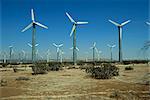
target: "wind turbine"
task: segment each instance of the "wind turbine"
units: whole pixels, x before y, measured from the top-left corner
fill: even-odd
[[[78,22],[74,21],[72,17],[66,12],[67,17],[68,17],[73,24],[72,30],[70,34],[70,38],[71,37],[73,33],[73,62],[75,66],[76,64],[77,58],[76,45],[76,29],[77,25],[88,24],[88,22]]]
[[[95,60],[95,50],[98,51],[96,47],[96,42],[94,42],[92,47],[89,48],[92,49],[93,49],[93,63]]]
[[[100,53],[101,55],[102,51],[96,49],[97,54],[98,58],[98,62],[100,59]]]
[[[111,63],[112,61],[112,49],[116,47],[116,45],[112,45],[108,44],[106,45],[110,48],[111,56]]]
[[[47,64],[50,60],[50,50],[48,49],[46,53],[47,59]]]
[[[35,44],[36,44],[35,37],[36,26],[39,26],[43,28],[48,29],[48,27],[44,25],[43,25],[40,23],[35,21],[34,12],[32,8],[31,11],[31,16],[32,22],[26,27],[21,31],[23,32],[32,27],[32,63],[36,62],[35,61],[35,51],[36,53]]]
[[[29,45],[32,49],[34,47],[29,43],[28,42],[28,47]],[[35,51],[34,60],[36,59],[36,54],[37,50]],[[35,44],[35,48],[36,47],[40,44]],[[33,59],[33,54],[32,56],[32,61]]]
[[[77,45],[75,49],[79,52],[79,47],[78,49]],[[73,50],[73,47],[71,47],[70,50]],[[77,51],[76,54],[77,55]],[[77,60],[77,56],[76,57]],[[71,58],[72,60],[72,57]],[[73,59],[73,61],[74,61],[74,60]]]
[[[10,64],[12,59],[13,46],[11,44],[9,47],[9,58]]]
[[[57,59],[57,63],[59,58],[59,52],[61,46],[62,48],[63,44],[56,45],[58,44],[52,43],[54,44],[52,45],[56,47]]]
[[[21,52],[22,52],[22,58],[23,56],[22,60],[26,60],[26,53],[23,49]]]
[[[122,27],[131,21],[131,20],[126,21],[120,24],[117,23],[111,20],[108,21],[110,22],[118,27],[119,35],[119,62],[122,62]]]
[[[7,55],[5,51],[2,51],[0,52],[1,58],[3,61],[3,63],[6,63],[6,59]]]
[[[63,60],[63,56],[64,52],[61,50],[59,50],[60,54],[60,60],[61,64]]]

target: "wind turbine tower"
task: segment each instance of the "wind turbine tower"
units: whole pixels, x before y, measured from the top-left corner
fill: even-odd
[[[75,66],[77,61],[77,57],[76,44],[76,29],[77,25],[88,24],[88,22],[78,22],[74,21],[72,17],[66,12],[67,17],[68,17],[73,24],[72,30],[70,34],[70,38],[71,37],[73,33],[73,63]]]
[[[22,30],[22,32],[23,32],[32,27],[32,63],[34,63],[36,58],[35,57],[36,53],[35,55],[36,51],[36,47],[35,49],[36,42],[36,38],[35,40],[36,36],[35,38],[36,28],[36,26],[39,26],[43,28],[48,29],[48,27],[43,25],[40,23],[35,21],[35,18],[33,9],[31,9],[31,17],[32,21],[27,27]]]
[[[95,60],[95,50],[98,51],[96,47],[96,42],[94,42],[92,47],[89,49],[93,49],[93,63]]]
[[[119,35],[119,62],[122,62],[122,57],[123,59],[122,54],[122,27],[131,21],[131,20],[126,21],[120,24],[117,23],[111,20],[108,21],[110,22],[118,27]]]
[[[34,47],[29,43],[28,42],[28,47],[29,45],[32,49]],[[37,50],[35,51],[34,60],[36,60],[36,54]],[[40,44],[35,44],[35,49],[38,45]],[[32,62],[33,60],[33,54],[32,56]]]
[[[107,45],[110,49],[111,55],[111,63],[113,59],[112,58],[112,49],[116,47],[116,45],[111,45],[107,44]]]
[[[9,46],[9,60],[11,64],[12,56],[13,46],[11,46],[13,45]]]
[[[57,59],[57,63],[59,59],[60,47],[64,46],[63,45],[63,44],[56,45],[58,44],[53,43],[53,47],[54,45],[56,47]]]

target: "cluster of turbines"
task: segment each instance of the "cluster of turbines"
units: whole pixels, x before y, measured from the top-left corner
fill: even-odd
[[[40,23],[35,20],[35,15],[33,9],[31,9],[31,16],[32,22],[21,31],[21,32],[25,32],[27,30],[32,27],[32,44],[27,43],[29,44],[28,45],[32,48],[32,63],[35,63],[36,61],[36,55],[38,51],[37,52],[36,47],[40,44],[36,44],[36,26],[39,26],[45,29],[48,29],[48,27]],[[77,49],[76,38],[76,29],[78,25],[88,24],[88,22],[80,22],[76,21],[71,17],[69,13],[66,12],[66,15],[72,23],[73,24],[72,29],[70,35],[70,37],[73,36],[73,44],[72,48],[69,48],[73,50],[73,64],[76,65],[77,63],[77,51],[79,51],[78,47]],[[118,40],[119,46],[119,62],[122,62],[122,27],[130,22],[131,20],[126,21],[120,24],[117,23],[111,20],[108,21],[118,27],[119,37],[119,42]],[[60,48],[64,45],[62,44],[57,44],[53,43],[53,46],[57,47],[56,48],[57,58],[57,62],[59,59],[61,63],[62,61],[62,56],[64,53],[62,49]],[[98,56],[99,56],[101,52],[102,51],[99,51],[96,47],[96,42],[94,42],[92,47],[90,49],[94,50],[93,51],[93,61],[95,61],[95,53],[96,51]],[[108,44],[107,46],[110,48],[111,62],[113,58],[112,57],[112,49],[117,46],[115,44],[113,45]],[[10,50],[10,58],[11,60],[11,56],[13,51],[13,46],[9,46]],[[47,54],[47,61],[49,61],[49,56],[50,54],[48,49]],[[22,50],[22,52],[25,56],[25,51]],[[150,25],[150,22],[145,22],[149,25]]]

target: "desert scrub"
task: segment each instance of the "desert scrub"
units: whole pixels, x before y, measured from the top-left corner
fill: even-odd
[[[36,63],[30,67],[32,67],[32,70],[34,75],[37,74],[46,74],[47,72],[47,65],[44,63]]]
[[[113,77],[114,76],[118,76],[119,74],[119,67],[118,69],[115,65],[107,64],[101,64],[101,65],[96,67],[94,66],[86,68],[86,71],[89,75],[90,73],[90,76],[94,77],[92,78],[101,79],[109,79]]]
[[[8,63],[2,63],[2,67],[7,67]]]
[[[129,66],[125,67],[125,70],[133,70],[133,67]]]
[[[64,66],[65,65],[57,62],[52,62],[48,63],[48,71],[57,71],[62,70],[62,66],[63,68]]]
[[[23,80],[28,81],[26,80],[31,80],[27,77],[25,77],[21,76],[15,79],[18,81]]]

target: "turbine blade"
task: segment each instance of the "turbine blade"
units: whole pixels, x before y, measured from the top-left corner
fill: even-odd
[[[43,28],[48,29],[48,27],[39,23],[40,22],[35,22],[35,24]]]
[[[150,25],[150,22],[146,22],[146,24]]]
[[[96,45],[96,42],[94,42],[93,47],[97,46]]]
[[[31,23],[20,32],[23,32],[30,28],[31,26],[32,28],[32,23]]]
[[[33,46],[29,43],[28,42],[28,46],[32,47]]]
[[[129,20],[124,22],[120,25],[123,26],[131,21],[132,20]]]
[[[12,46],[12,45],[8,47],[10,48],[14,47]]]
[[[59,46],[54,43],[52,44],[56,47],[57,47]]]
[[[76,47],[76,50],[79,51],[79,49],[80,48]]]
[[[95,47],[96,52],[98,53],[98,49]]]
[[[37,47],[39,44],[34,45]]]
[[[112,48],[116,47],[116,45],[113,45]]]
[[[72,28],[72,30],[70,34],[70,38],[71,37],[76,27],[75,23]]]
[[[77,24],[88,24],[88,22],[77,22]]]
[[[31,15],[32,21],[36,20],[34,18],[34,12],[32,8],[31,11]]]
[[[108,21],[117,26],[119,26],[121,25],[111,20]]]
[[[69,18],[71,22],[76,23],[70,15],[66,12],[67,17]]]
[[[60,44],[59,47],[63,46],[63,44]]]

